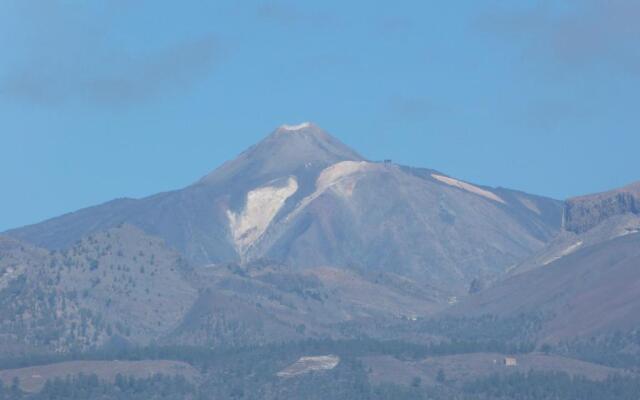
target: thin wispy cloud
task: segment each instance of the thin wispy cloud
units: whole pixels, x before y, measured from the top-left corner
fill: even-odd
[[[640,49],[637,45],[640,40],[640,2],[633,0],[623,0],[601,1],[590,0],[581,2],[539,3],[526,9],[518,11],[499,9],[479,17],[477,26],[482,30],[490,33],[505,41],[511,42],[521,47],[531,56],[545,59],[554,63],[557,67],[571,69],[575,72],[582,68],[605,66],[614,66],[622,71],[640,75]]]
[[[117,54],[108,60],[108,65],[102,65],[94,69],[87,69],[87,65],[96,65],[98,59],[105,58],[101,55],[89,56],[96,58],[60,65],[53,60],[49,63],[33,64],[31,67],[10,73],[0,84],[0,94],[34,103],[47,104],[75,99],[79,99],[102,104],[119,105],[142,101],[161,95],[165,92],[187,88],[210,73],[216,62],[216,47],[214,39],[206,37],[184,42],[149,55],[141,56],[122,54]],[[61,55],[61,57],[74,57],[74,54]]]
[[[5,73],[0,76],[0,96],[12,99],[43,105],[50,105],[76,100],[100,105],[121,106],[144,101],[187,88],[208,76],[221,58],[220,46],[212,34],[178,40],[173,43],[149,48],[126,49],[110,33],[116,28],[110,25],[109,16],[79,7],[70,7],[62,3],[51,2],[42,9],[35,7],[24,7],[19,10],[25,23],[18,39],[25,42],[26,53],[3,63]]]
[[[437,104],[431,100],[425,97],[407,96],[395,96],[389,99],[389,111],[396,117],[402,119],[423,120],[428,118],[436,113],[440,113],[445,111],[445,107]]]

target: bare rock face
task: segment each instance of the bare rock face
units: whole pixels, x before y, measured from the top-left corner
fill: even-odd
[[[617,215],[628,214],[640,214],[640,182],[639,182],[620,189],[598,194],[573,198],[566,201],[564,212],[564,228],[568,231],[576,233],[582,233],[587,231],[609,218]]]

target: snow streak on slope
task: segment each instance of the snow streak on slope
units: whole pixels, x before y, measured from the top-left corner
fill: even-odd
[[[456,179],[440,175],[434,174],[430,174],[433,178],[448,185],[456,187],[461,189],[484,197],[494,201],[506,204],[504,200],[495,194],[489,191],[485,190],[473,185],[460,181]]]
[[[563,250],[557,255],[549,259],[543,263],[543,265],[547,265],[557,260],[574,252],[579,249],[582,245],[584,241],[579,241],[569,246]]]
[[[335,192],[347,197],[351,196],[355,187],[356,179],[354,178],[357,173],[367,171],[375,167],[375,164],[364,161],[343,161],[334,164],[326,168],[321,172],[316,181],[316,190],[301,201],[294,211],[288,215],[286,220],[289,221],[294,217],[308,205],[326,191],[332,188]]]
[[[229,221],[230,229],[237,249],[241,255],[257,240],[259,239],[266,230],[273,219],[289,197],[293,195],[298,189],[298,185],[295,177],[289,177],[285,186],[266,186],[255,189],[247,193],[246,203],[244,209],[239,213],[235,213],[231,210],[227,210],[227,214]]]
[[[331,165],[322,171],[316,182],[316,192],[320,192],[325,190],[329,187],[338,183],[344,178],[361,171],[365,171],[374,164],[363,161],[344,161]],[[347,190],[343,194],[351,195],[351,191]]]

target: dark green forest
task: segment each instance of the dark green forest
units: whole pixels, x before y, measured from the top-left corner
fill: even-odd
[[[462,388],[409,386],[387,385],[371,386],[360,364],[348,363],[343,367],[325,374],[312,374],[283,383],[266,383],[254,377],[239,379],[221,379],[198,385],[191,383],[179,376],[166,376],[158,375],[144,379],[136,379],[118,376],[113,384],[99,380],[95,375],[81,375],[47,382],[42,391],[36,394],[27,394],[18,389],[18,381],[9,386],[0,385],[0,400],[65,400],[86,399],[109,400],[176,399],[286,399],[290,398],[311,399],[361,400],[424,399],[443,400],[447,399],[476,400],[501,399],[518,400],[636,400],[640,391],[640,379],[617,376],[613,376],[601,382],[596,382],[562,373],[516,373],[506,376],[493,376],[466,384]]]
[[[0,370],[75,360],[171,360],[187,362],[198,370],[201,376],[192,381],[180,376],[157,375],[149,378],[118,376],[114,382],[108,382],[89,374],[48,381],[40,393],[23,393],[18,381],[0,386],[0,400],[91,399],[117,400],[158,399],[267,399],[347,399],[351,400],[434,399],[487,400],[491,399],[544,400],[638,399],[640,380],[636,375],[615,375],[599,382],[564,373],[533,371],[490,376],[470,381],[449,380],[440,370],[434,382],[426,383],[416,376],[406,385],[372,383],[361,358],[368,356],[391,356],[402,361],[417,361],[428,357],[483,352],[507,354],[526,354],[534,351],[567,356],[604,365],[633,369],[640,365],[640,357],[629,349],[640,343],[637,332],[621,333],[553,345],[536,345],[534,339],[541,320],[538,316],[523,315],[506,321],[487,316],[475,319],[443,319],[436,321],[421,321],[418,329],[448,338],[428,345],[397,340],[380,340],[366,337],[344,340],[327,339],[237,347],[231,346],[212,348],[189,346],[162,346],[133,347],[124,344],[78,353],[54,354],[24,354],[0,360]],[[309,373],[287,379],[278,378],[276,374],[303,355],[337,354],[342,360],[333,370]]]

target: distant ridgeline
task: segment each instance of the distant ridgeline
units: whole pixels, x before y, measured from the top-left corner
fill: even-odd
[[[628,213],[633,214],[640,214],[640,183],[636,183],[623,188],[608,192],[587,196],[573,198],[566,201],[564,211],[564,228],[571,232],[582,233],[594,227],[603,221],[614,216]]]

